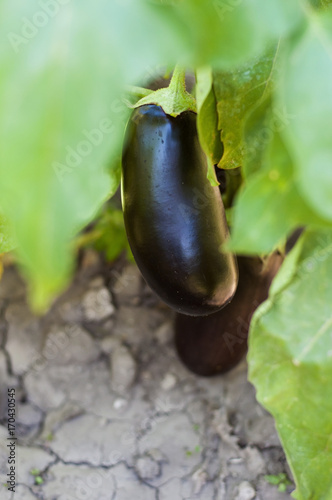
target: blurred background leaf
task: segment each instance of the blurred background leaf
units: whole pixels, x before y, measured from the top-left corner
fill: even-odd
[[[176,3],[174,9],[178,14],[181,20],[188,27],[192,45],[191,57],[193,65],[203,65],[209,63],[216,68],[228,69],[264,53],[270,45],[276,43],[280,36],[284,36],[293,30],[302,21],[302,13],[298,0],[291,1],[287,0],[246,0],[235,1],[225,0],[183,0]]]
[[[77,237],[75,243],[77,248],[93,248],[102,253],[107,261],[112,262],[115,260],[125,251],[128,259],[133,261],[133,257],[130,249],[125,230],[123,214],[122,210],[115,207],[114,204],[104,206],[100,214],[96,219],[92,227],[87,231]]]
[[[332,494],[332,456],[331,452],[332,416],[332,322],[329,304],[332,299],[332,231],[306,231],[285,261],[277,277],[278,283],[274,285],[270,292],[270,298],[256,311],[251,325],[249,347],[249,375],[257,390],[257,398],[272,414],[276,420],[276,426],[298,488],[293,496],[299,500],[319,499],[326,500],[330,499]]]
[[[26,3],[7,1],[1,2],[1,19],[0,31],[4,42],[0,49],[0,98],[1,112],[0,194],[3,210],[13,223],[18,243],[18,258],[31,286],[31,301],[35,309],[45,309],[50,301],[67,283],[73,266],[73,256],[69,248],[69,242],[76,232],[93,218],[104,200],[114,193],[119,181],[119,159],[128,111],[120,99],[126,79],[137,80],[143,77],[150,64],[174,62],[177,55],[186,53],[182,32],[175,23],[169,22],[165,8],[128,0],[119,2],[82,0],[61,4],[55,1],[45,8],[37,0]]]
[[[282,132],[294,162],[296,182],[303,195],[313,210],[323,217],[332,220],[332,158],[331,135],[332,97],[332,13],[328,11],[317,14],[313,12],[307,7],[307,27],[299,38],[294,39],[289,45],[287,57],[284,58],[283,70],[280,74],[280,84],[278,88],[278,97],[281,104],[292,118]]]
[[[299,193],[294,181],[292,161],[279,134],[275,131],[265,152],[262,168],[258,173],[250,176],[244,186],[240,191],[236,200],[233,213],[233,229],[230,248],[239,254],[244,253],[258,254],[271,252],[298,227],[304,225],[321,226],[328,225],[325,221],[320,219],[307,205]]]
[[[311,5],[316,8],[327,9],[331,7],[332,5],[332,0],[310,0]]]

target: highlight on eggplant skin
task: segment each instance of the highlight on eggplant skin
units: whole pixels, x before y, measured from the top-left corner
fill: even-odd
[[[235,367],[246,354],[249,328],[252,316],[256,309],[268,296],[270,285],[282,262],[282,257],[276,253],[271,255],[267,263],[263,263],[259,257],[238,257],[239,275],[239,284],[235,295],[231,303],[221,310],[206,317],[193,317],[177,314],[175,320],[175,344],[178,355],[181,360],[188,369],[198,375],[205,376],[211,376],[224,373]]]
[[[128,125],[122,161],[122,200],[127,237],[135,260],[146,282],[163,301],[178,312],[195,316],[210,314],[225,306],[234,296],[238,281],[236,258],[232,254],[222,252],[221,248],[229,236],[222,199],[218,187],[212,187],[207,178],[207,161],[199,143],[196,125],[196,114],[190,111],[184,112],[175,118],[165,114],[161,107],[156,105],[144,105],[134,111]]]

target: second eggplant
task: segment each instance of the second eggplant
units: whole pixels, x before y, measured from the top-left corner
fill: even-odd
[[[257,257],[238,257],[239,275],[239,284],[233,301],[220,311],[209,316],[195,318],[177,314],[175,321],[175,343],[178,354],[183,363],[194,373],[203,376],[211,376],[227,372],[238,364],[247,351],[247,341],[250,322],[253,314],[257,307],[267,298],[270,285],[282,262],[282,257],[277,253],[271,255],[268,261],[264,263]]]

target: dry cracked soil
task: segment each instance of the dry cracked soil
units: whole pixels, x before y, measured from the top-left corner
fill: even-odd
[[[245,361],[228,374],[210,379],[200,378],[190,373],[178,360],[173,343],[173,313],[157,299],[143,281],[135,265],[122,261],[113,266],[105,265],[97,254],[89,250],[84,256],[72,284],[44,317],[34,317],[27,304],[25,286],[14,267],[6,267],[0,286],[0,495],[1,500],[224,500],[288,500],[293,487],[290,483],[284,493],[267,481],[266,475],[290,474],[271,416],[256,402],[254,388],[247,382],[247,366]],[[15,388],[16,407],[15,458],[16,489],[14,494],[8,490],[7,477],[9,466],[7,388]]]

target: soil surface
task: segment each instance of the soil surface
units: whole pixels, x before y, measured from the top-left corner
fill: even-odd
[[[188,500],[288,500],[294,485],[289,485],[285,493],[267,481],[266,475],[290,474],[271,416],[256,402],[254,388],[247,382],[247,366],[245,361],[227,375],[206,379],[191,374],[178,360],[173,343],[173,312],[159,301],[143,281],[135,265],[122,261],[112,266],[102,263],[98,254],[91,251],[85,253],[72,284],[44,317],[34,317],[27,304],[25,287],[14,267],[6,267],[0,286],[0,495],[1,500]],[[15,452],[16,493],[7,491],[8,456],[7,388],[15,388],[16,406]]]

